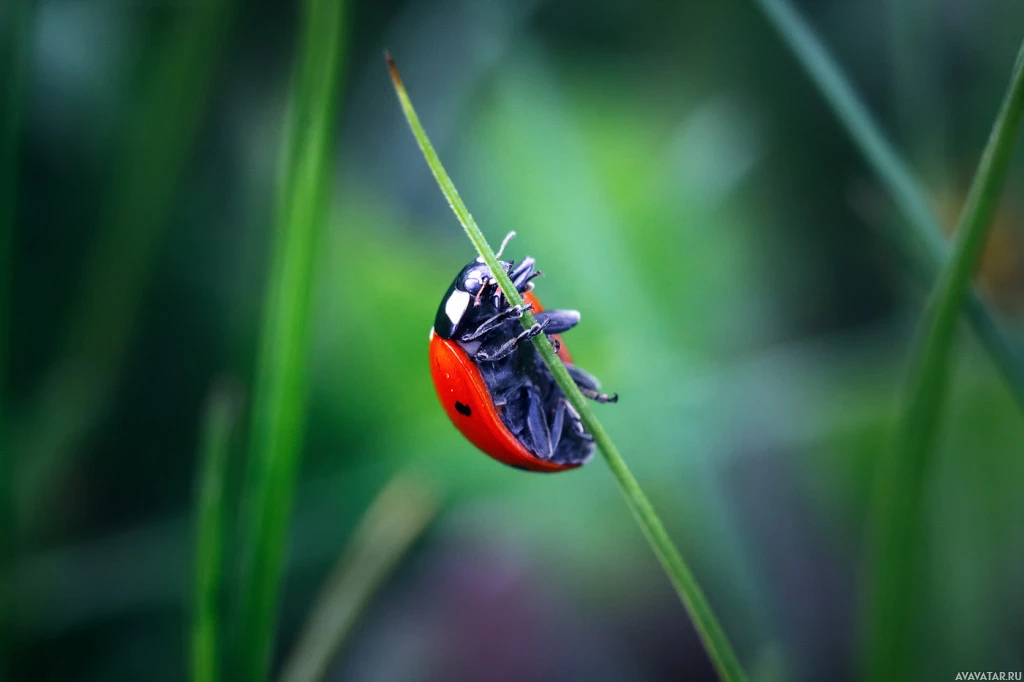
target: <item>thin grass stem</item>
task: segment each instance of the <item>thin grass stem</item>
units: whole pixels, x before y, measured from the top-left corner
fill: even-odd
[[[949,261],[950,249],[926,189],[896,151],[855,92],[848,79],[812,29],[787,0],[752,0],[760,7],[807,72],[886,189],[905,219],[901,221],[881,221],[880,226],[910,264],[913,272],[925,286],[931,286],[942,267]],[[990,311],[973,292],[969,290],[965,304],[968,321],[997,366],[1019,406],[1024,410],[1024,359],[996,322]]]
[[[941,273],[923,317],[909,369],[908,391],[896,435],[896,448],[891,457],[882,459],[872,521],[875,557],[874,584],[868,628],[868,674],[870,679],[908,679],[914,677],[912,651],[913,619],[924,511],[924,493],[933,462],[942,411],[949,391],[951,358],[960,310],[985,243],[1012,156],[1024,108],[1024,47],[1022,43],[1010,84],[981,159],[956,230],[952,258]]]
[[[545,335],[539,333],[532,341],[566,397],[577,411],[587,429],[594,437],[597,445],[617,482],[629,508],[667,574],[684,605],[720,678],[729,681],[745,680],[746,676],[725,634],[692,573],[668,535],[660,519],[612,441],[573,381]],[[513,285],[459,195],[452,181],[446,172],[416,114],[393,60],[386,54],[387,64],[401,107],[431,171],[473,245],[487,264],[510,304],[520,307],[523,303],[522,297]],[[535,318],[527,310],[522,317],[524,327],[529,328],[535,324]]]
[[[271,250],[271,270],[266,294],[249,439],[248,474],[246,484],[246,533],[240,584],[240,613],[235,650],[238,680],[259,682],[267,678],[273,644],[280,582],[283,570],[298,466],[303,442],[307,398],[311,286],[316,251],[328,217],[335,133],[334,117],[343,55],[344,0],[307,0],[303,3],[299,55],[294,70],[280,166],[276,221]]]

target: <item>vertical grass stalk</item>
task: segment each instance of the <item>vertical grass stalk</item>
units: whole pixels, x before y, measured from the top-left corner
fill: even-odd
[[[280,682],[317,682],[324,679],[336,654],[366,606],[397,564],[434,518],[438,507],[435,490],[408,473],[396,475],[383,489],[367,510],[314,604],[312,611],[282,672]]]
[[[197,504],[191,642],[191,678],[193,682],[216,682],[221,679],[221,639],[223,631],[220,606],[222,587],[225,510],[224,505],[225,478],[232,434],[238,411],[238,399],[230,385],[223,383],[214,387],[208,402],[201,435]]]
[[[925,501],[924,492],[934,458],[934,452],[950,378],[950,362],[959,313],[986,239],[1015,145],[1024,107],[1024,46],[1022,42],[1008,90],[981,159],[956,230],[952,258],[939,277],[923,319],[910,366],[907,397],[896,435],[896,448],[891,457],[882,459],[872,522],[875,557],[874,581],[869,622],[868,672],[870,679],[912,679],[913,619]]]
[[[532,341],[561,389],[580,416],[587,429],[594,437],[597,445],[617,482],[629,508],[667,574],[690,616],[697,632],[720,678],[729,681],[745,680],[746,676],[725,634],[692,573],[668,535],[660,519],[612,441],[573,381],[545,335],[540,333]],[[487,264],[511,305],[523,305],[523,299],[511,282],[462,200],[440,161],[418,118],[390,54],[385,55],[397,96],[406,118],[431,171],[473,245]],[[525,328],[531,327],[536,321],[527,310],[521,318]]]
[[[297,472],[303,441],[307,398],[311,284],[316,250],[327,220],[334,159],[335,111],[343,54],[343,0],[306,0],[302,5],[301,34],[284,131],[270,271],[261,336],[250,430],[246,502],[246,545],[240,585],[241,604],[235,653],[239,680],[258,682],[266,679],[272,651],[280,581],[284,562]]]
[[[807,23],[786,0],[752,0],[760,7],[816,85],[903,215],[905,221],[883,221],[880,225],[910,264],[913,272],[927,286],[931,286],[942,267],[948,262],[950,251],[927,191],[892,146],[857,95],[841,69]],[[1019,406],[1024,410],[1024,361],[983,303],[971,290],[964,304],[968,321],[997,366]]]

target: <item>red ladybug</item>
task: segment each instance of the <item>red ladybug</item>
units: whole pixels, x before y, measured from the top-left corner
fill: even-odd
[[[591,458],[594,445],[579,416],[564,395],[531,342],[522,343],[541,333],[549,334],[559,356],[584,395],[599,402],[616,402],[617,396],[600,393],[597,379],[571,363],[571,356],[557,335],[576,326],[581,316],[574,310],[544,310],[533,294],[532,279],[540,274],[529,256],[516,266],[513,261],[499,261],[537,320],[531,329],[524,329],[519,320],[524,308],[510,306],[482,259],[471,261],[456,277],[441,301],[430,336],[430,367],[435,389],[450,420],[468,440],[494,459],[519,469],[541,472],[555,472],[579,467]]]

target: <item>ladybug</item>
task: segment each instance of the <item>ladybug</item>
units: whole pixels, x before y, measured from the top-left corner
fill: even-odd
[[[617,395],[601,394],[598,380],[573,364],[571,356],[559,336],[579,323],[580,315],[576,310],[544,310],[532,291],[534,278],[541,274],[530,256],[519,263],[498,260],[524,299],[524,307],[510,305],[482,258],[470,262],[459,272],[441,300],[430,335],[429,357],[433,382],[440,401],[452,422],[469,441],[494,459],[518,469],[539,472],[556,472],[576,468],[587,462],[593,454],[594,440],[529,339],[545,332],[584,396],[602,403],[617,402]],[[537,322],[525,330],[519,319],[528,308]],[[501,250],[514,234],[509,234]]]

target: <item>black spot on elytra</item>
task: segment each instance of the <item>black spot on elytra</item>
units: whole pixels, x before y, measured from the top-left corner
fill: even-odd
[[[461,414],[467,416],[471,416],[471,408],[468,406],[461,403],[457,401],[455,404],[455,409]]]

